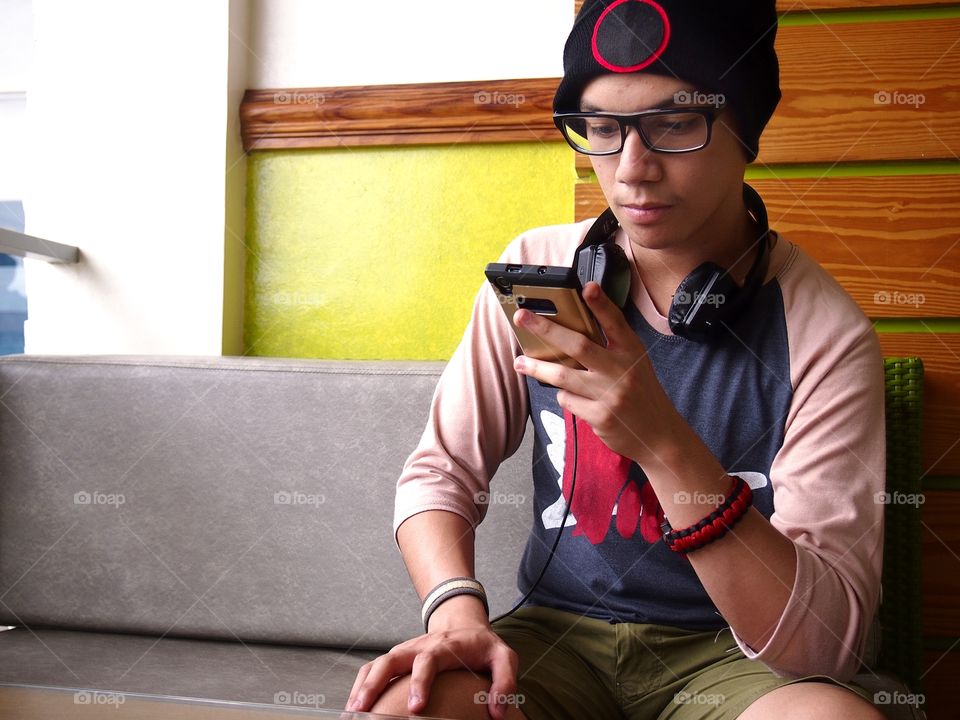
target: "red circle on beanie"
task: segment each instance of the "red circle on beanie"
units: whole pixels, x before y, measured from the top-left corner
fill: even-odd
[[[666,48],[670,37],[670,23],[665,10],[655,0],[617,0],[604,10],[594,28],[592,39],[592,53],[597,62],[609,71],[621,73],[636,72],[650,65],[660,57]]]

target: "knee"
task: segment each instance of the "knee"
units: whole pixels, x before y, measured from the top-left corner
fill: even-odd
[[[775,717],[779,720],[818,720],[822,718],[841,717],[847,720],[885,720],[885,716],[871,703],[855,693],[842,687],[828,683],[818,682],[802,682],[778,688],[762,696],[752,704],[739,716],[739,720],[758,720]]]
[[[409,714],[408,704],[409,674],[395,679],[386,687],[381,695],[368,712],[404,716]]]
[[[431,685],[427,705],[419,714],[430,716],[465,718],[488,718],[485,698],[491,682],[489,677],[464,670],[452,670],[438,673]],[[405,716],[409,715],[408,702],[410,675],[394,679],[371,709],[372,713],[391,714]],[[522,714],[514,717],[523,718]]]

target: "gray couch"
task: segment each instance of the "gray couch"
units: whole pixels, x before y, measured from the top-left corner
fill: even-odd
[[[341,362],[240,358],[6,356],[0,359],[0,621],[15,628],[0,633],[0,684],[46,686],[259,703],[343,707],[359,666],[385,649],[420,632],[417,600],[394,543],[391,527],[395,481],[401,465],[418,440],[442,364]],[[531,451],[529,433],[522,448],[496,474],[494,492],[512,502],[494,502],[478,534],[478,576],[489,590],[494,614],[508,609],[516,597],[515,573],[532,514],[527,475]]]
[[[391,535],[396,474],[421,433],[441,364],[351,363],[240,358],[112,357],[14,357],[0,357],[0,622],[21,627],[0,634],[0,682],[151,693],[263,703],[322,695],[325,707],[342,708],[359,666],[378,652],[419,632],[419,605]],[[479,576],[491,590],[494,610],[505,610],[515,595],[514,573],[526,533],[526,514],[495,511],[480,532]],[[503,467],[497,483],[522,493],[525,450]]]

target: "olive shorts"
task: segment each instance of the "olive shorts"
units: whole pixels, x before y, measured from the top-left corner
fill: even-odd
[[[814,679],[845,687],[872,702],[872,692],[851,683],[840,683],[826,676],[811,676],[797,679],[779,678],[758,661],[746,658],[735,642],[730,629],[704,632],[648,624],[612,623],[547,607],[523,606],[511,616],[495,622],[493,629],[519,656],[516,698],[510,698],[530,720],[569,718],[652,720],[734,720],[760,696],[781,686]]]

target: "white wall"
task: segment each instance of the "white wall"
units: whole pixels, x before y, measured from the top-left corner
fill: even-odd
[[[159,3],[142,0],[34,0],[34,58],[27,100],[27,143],[29,160],[24,200],[27,233],[80,247],[83,259],[79,265],[57,265],[27,260],[29,318],[25,327],[26,353],[132,353],[221,354],[224,250],[224,218],[229,0],[165,0]]]
[[[83,0],[0,0],[0,28],[32,5],[33,56],[16,49],[19,77],[28,76],[25,123],[17,143],[25,152],[22,192],[29,234],[80,247],[82,260],[78,265],[54,265],[28,259],[25,273],[30,309],[25,331],[27,353],[112,353],[213,354],[241,352],[246,162],[239,144],[238,110],[243,88],[298,87],[559,76],[564,39],[573,19],[569,0],[492,0],[468,4],[437,0],[361,0]]]
[[[25,129],[26,90],[32,57],[32,23],[31,0],[0,0],[0,200],[22,200],[24,168],[26,160],[22,139]]]
[[[251,88],[272,88],[459,81],[510,78],[556,77],[562,74],[562,49],[573,20],[573,0],[484,0],[480,2],[453,2],[449,0],[272,0],[254,0],[256,22],[250,44],[257,59],[252,68]]]

